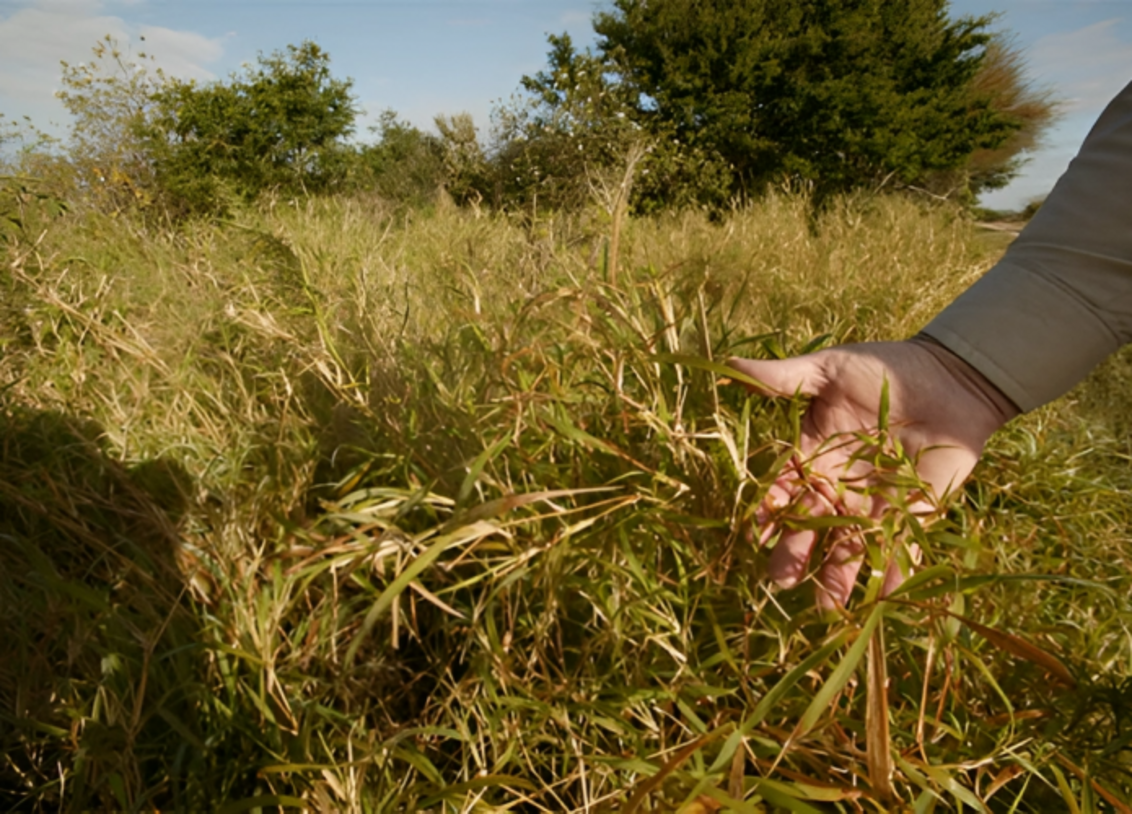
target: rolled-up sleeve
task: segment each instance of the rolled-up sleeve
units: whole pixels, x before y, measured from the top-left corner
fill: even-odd
[[[1031,410],[1065,393],[1108,355],[1132,340],[1132,83],[1110,103],[1086,139],[1080,151],[1031,222],[992,269],[936,317],[922,330],[975,368],[1023,410]]]

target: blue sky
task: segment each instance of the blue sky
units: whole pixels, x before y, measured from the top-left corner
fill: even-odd
[[[59,60],[81,61],[89,57],[90,48],[104,33],[137,44],[139,35],[169,73],[205,80],[224,76],[258,54],[312,38],[331,53],[335,75],[353,77],[357,97],[371,120],[390,106],[418,126],[429,127],[434,114],[469,111],[484,130],[493,102],[514,92],[522,75],[539,70],[545,64],[546,34],[568,31],[581,46],[593,41],[589,18],[601,3],[582,0],[257,0],[0,0],[0,112],[10,117],[28,115],[42,127],[65,123],[65,114],[51,95],[58,85]],[[1047,191],[1067,164],[1106,101],[1132,78],[1132,0],[955,0],[953,15],[1001,13],[995,27],[1013,32],[1028,56],[1034,81],[1050,89],[1064,104],[1064,118],[1032,159],[1024,175],[1009,188],[983,200],[988,206],[1013,207]]]

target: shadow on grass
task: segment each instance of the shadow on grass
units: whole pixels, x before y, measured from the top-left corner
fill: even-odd
[[[106,454],[99,425],[63,414],[0,404],[0,810],[151,809],[157,799],[183,809],[179,778],[203,769],[197,715],[203,654],[177,562],[178,524],[188,506],[193,482],[179,465],[160,458],[127,468]]]

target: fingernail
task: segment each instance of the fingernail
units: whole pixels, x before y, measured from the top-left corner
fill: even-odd
[[[776,586],[782,589],[790,589],[796,587],[799,583],[799,579],[794,576],[783,576],[779,577],[773,577],[772,580]]]

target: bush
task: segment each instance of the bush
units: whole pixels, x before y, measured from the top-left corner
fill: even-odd
[[[548,69],[522,79],[522,93],[495,109],[492,162],[493,198],[496,204],[519,209],[565,210],[576,211],[607,196],[602,189],[629,183],[625,191],[631,209],[640,214],[703,205],[719,208],[729,200],[730,171],[717,155],[679,141],[672,127],[643,127],[636,113],[632,91],[627,85],[610,81],[605,63],[592,53],[576,51],[568,34],[549,36]]]
[[[119,212],[153,203],[157,195],[152,157],[142,133],[154,113],[154,96],[170,83],[160,69],[149,70],[152,57],[142,51],[134,57],[107,34],[93,49],[94,59],[89,62],[75,65],[64,62],[58,97],[73,118],[66,154],[68,168],[72,174],[74,191],[88,205],[105,212]]]
[[[208,211],[222,206],[227,193],[247,201],[267,191],[291,195],[326,192],[341,186],[347,177],[352,151],[343,141],[352,133],[356,114],[350,81],[331,77],[328,54],[310,41],[258,58],[258,65],[226,81],[199,86],[193,81],[169,80],[152,95],[153,111],[137,128],[160,187],[176,206],[192,211]]]
[[[393,201],[415,205],[431,203],[445,180],[443,143],[438,139],[398,119],[394,110],[386,110],[381,114],[378,126],[371,129],[380,137],[378,143],[358,147],[358,167],[353,183],[355,187],[374,191],[382,197]]]

